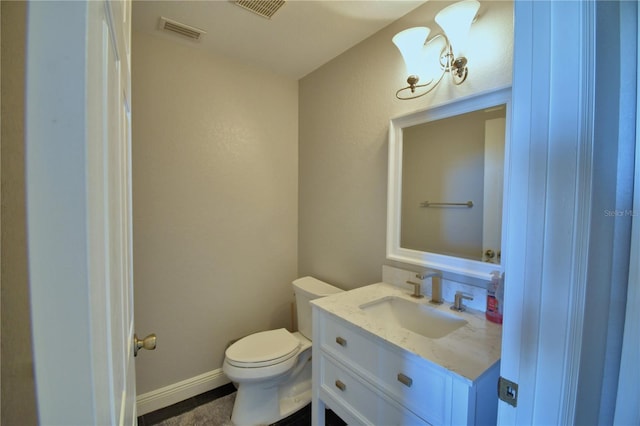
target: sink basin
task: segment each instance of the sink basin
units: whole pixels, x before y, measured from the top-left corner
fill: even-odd
[[[428,338],[435,339],[443,337],[468,323],[467,321],[457,316],[438,310],[434,307],[393,296],[388,296],[359,306],[364,311],[370,316],[372,320],[387,328],[400,327],[421,335]]]

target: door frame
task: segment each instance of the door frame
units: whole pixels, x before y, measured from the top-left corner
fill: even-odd
[[[614,272],[605,278],[615,279],[616,266],[629,261],[630,252],[616,241],[616,254],[592,246],[599,241],[607,242],[616,236],[613,229],[598,234],[593,231],[598,223],[603,223],[602,194],[615,194],[622,189],[615,181],[594,184],[594,179],[602,174],[602,168],[610,165],[594,147],[603,147],[595,132],[604,119],[596,116],[596,91],[613,90],[614,97],[620,90],[615,81],[596,73],[596,53],[607,36],[601,28],[611,28],[596,19],[615,20],[616,15],[600,16],[599,2],[556,2],[515,1],[513,103],[511,159],[506,176],[510,183],[507,206],[505,263],[506,277],[501,376],[519,384],[517,408],[499,401],[499,424],[574,424],[577,413],[579,388],[598,404],[608,404],[602,394],[617,391],[602,379],[601,367],[591,372],[588,365],[614,365],[618,360],[605,358],[603,354],[591,354],[594,340],[582,332],[601,316],[598,336],[607,336],[597,343],[607,347],[607,356],[616,356],[615,342],[606,325],[612,316],[609,310],[614,304],[612,286],[602,300],[602,312],[587,311],[589,304],[600,291],[596,268]],[[638,231],[633,236],[633,244],[638,247]],[[619,375],[630,373],[623,365]]]
[[[614,420],[614,425],[627,425],[640,423],[640,408],[636,397],[640,394],[640,370],[637,365],[640,360],[640,311],[638,307],[640,303],[640,98],[638,94],[640,90],[640,75],[636,71],[636,100],[635,151],[634,198],[632,212],[631,252],[629,266],[629,274],[624,333],[619,379]],[[640,33],[637,28],[640,24],[640,7],[636,7],[636,70],[640,70]]]

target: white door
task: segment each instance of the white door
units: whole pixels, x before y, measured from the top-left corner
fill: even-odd
[[[34,356],[39,420],[41,424],[135,425],[135,368],[133,358],[133,332],[130,140],[130,1],[33,1],[28,4],[27,21],[26,166],[29,273],[32,307]]]

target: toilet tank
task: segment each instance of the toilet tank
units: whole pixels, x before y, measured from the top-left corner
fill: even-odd
[[[312,339],[312,309],[309,302],[314,299],[344,291],[343,290],[312,277],[308,276],[294,280],[293,284],[297,310],[298,331],[303,335],[310,340]]]

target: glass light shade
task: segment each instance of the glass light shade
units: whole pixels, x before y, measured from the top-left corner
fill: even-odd
[[[437,79],[442,72],[440,61],[441,52],[446,47],[446,43],[444,37],[435,37],[425,44],[423,56],[425,61],[423,74],[425,82],[431,79]]]
[[[430,32],[430,29],[426,27],[415,27],[404,30],[395,35],[392,39],[393,42],[400,51],[404,60],[407,70],[407,76],[414,75],[419,76],[420,72],[424,66],[425,57],[424,56],[425,42]]]
[[[465,0],[454,4],[443,9],[435,16],[435,20],[444,31],[452,46],[455,58],[464,56],[466,45],[471,24],[476,15],[481,4],[476,0]]]

